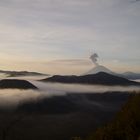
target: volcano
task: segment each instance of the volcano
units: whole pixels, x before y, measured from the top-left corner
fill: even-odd
[[[100,72],[104,72],[109,74],[116,75],[116,73],[110,70],[102,65],[96,65],[96,66],[87,72],[82,75],[85,75],[96,74]]]

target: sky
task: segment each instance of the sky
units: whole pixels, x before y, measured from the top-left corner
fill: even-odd
[[[107,67],[113,71],[118,72],[123,72],[127,71],[140,72],[140,1],[132,0],[0,0],[0,69],[5,70],[25,70],[42,72],[52,74],[79,74],[84,73],[94,66],[89,58],[92,53],[97,53],[99,57],[98,63]]]

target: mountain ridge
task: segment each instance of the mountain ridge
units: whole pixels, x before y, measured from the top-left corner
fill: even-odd
[[[43,76],[47,75],[49,74],[46,74],[37,72],[23,71],[10,71],[0,70],[0,74],[1,73],[8,75],[8,77],[12,77],[21,76],[38,76],[45,75]]]
[[[84,84],[101,85],[119,85],[128,86],[132,85],[137,86],[139,85],[140,87],[140,83],[128,80],[128,79],[121,77],[110,74],[104,72],[100,72],[96,74],[92,74],[80,76],[71,75],[73,76],[67,76],[55,75],[51,77],[44,79],[40,80],[43,82],[50,82],[67,83],[71,83]]]

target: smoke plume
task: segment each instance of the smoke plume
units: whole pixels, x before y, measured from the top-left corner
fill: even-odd
[[[98,65],[97,60],[98,56],[99,57],[97,53],[93,53],[90,57],[90,58],[94,64],[94,65]]]

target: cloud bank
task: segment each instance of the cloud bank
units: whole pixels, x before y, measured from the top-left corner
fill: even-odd
[[[99,93],[115,91],[139,91],[140,89],[139,87],[132,86],[128,87],[114,86],[101,86],[85,85],[73,84],[69,84],[49,83],[45,83],[34,81],[30,81],[40,89],[38,91],[30,90],[13,90],[9,89],[5,90],[0,90],[0,109],[6,108],[15,109],[18,105],[28,101],[35,101],[39,100],[43,98],[48,98],[54,96],[62,96],[68,93],[74,93],[78,94],[87,93],[92,93],[90,94]]]

